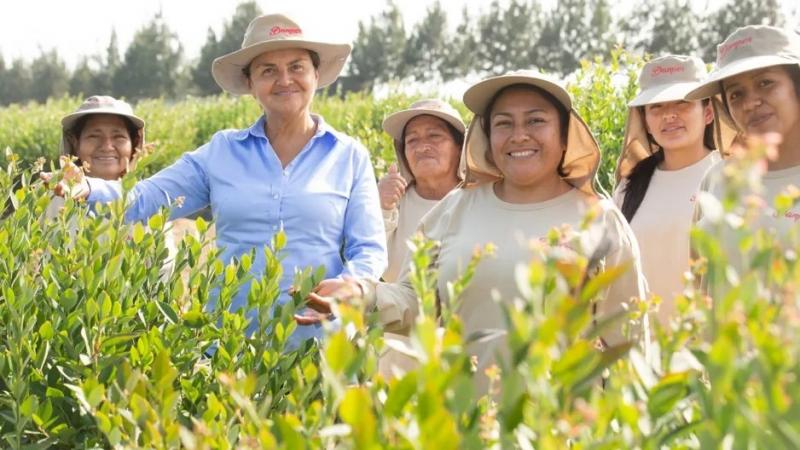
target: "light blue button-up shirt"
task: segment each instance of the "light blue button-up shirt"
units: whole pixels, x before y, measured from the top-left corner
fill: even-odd
[[[359,142],[331,128],[319,116],[313,116],[318,126],[315,134],[295,158],[284,168],[265,134],[265,117],[263,116],[248,129],[218,131],[207,144],[182,156],[178,161],[147,179],[138,182],[130,193],[126,219],[130,221],[146,220],[163,206],[172,205],[171,219],[184,217],[210,204],[216,226],[217,244],[222,250],[224,263],[256,248],[251,274],[260,278],[265,267],[263,248],[282,227],[288,241],[283,252],[280,303],[289,300],[286,292],[292,281],[295,269],[324,265],[327,277],[352,276],[378,279],[387,265],[385,235],[374,172],[366,149]],[[116,200],[120,195],[120,184],[91,177],[89,202],[106,202]],[[293,346],[308,338],[322,336],[322,328],[318,326],[298,326],[290,341]],[[249,284],[233,299],[232,310],[245,307]],[[255,311],[248,311],[251,321],[249,333],[256,329]],[[180,207],[174,201],[182,196]],[[216,301],[210,298],[211,308]]]

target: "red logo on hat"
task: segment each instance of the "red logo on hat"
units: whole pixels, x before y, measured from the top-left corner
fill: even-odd
[[[677,66],[657,66],[653,68],[651,72],[652,76],[667,75],[671,75],[677,73],[681,73],[685,71],[685,67],[679,65]]]
[[[724,45],[720,46],[719,51],[719,58],[724,58],[727,54],[736,49],[752,43],[752,37],[746,37],[748,38],[743,38]]]
[[[280,34],[285,34],[292,35],[301,34],[302,32],[300,28],[283,28],[279,26],[273,26],[270,31],[270,36],[274,36]]]

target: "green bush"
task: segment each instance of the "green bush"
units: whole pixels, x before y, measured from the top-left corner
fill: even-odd
[[[677,301],[678,317],[665,329],[653,323],[653,353],[647,354],[631,343],[599,351],[595,338],[608,323],[593,323],[592,300],[623,268],[606,267],[604,275],[590,278],[586,258],[563,262],[544,245],[518,279],[525,298],[505,306],[509,361],[488,371],[493,387],[489,397],[476,393],[467,343],[487,336],[466,334],[452,306],[436,317],[436,273],[428,272],[431,242],[414,241],[412,281],[423,306],[407,347],[398,349],[420,361],[418,368],[388,382],[377,371],[378,355],[387,348],[374,317],[364,316],[359,303],[335,305],[343,328],[327,330],[325,341],[287,350],[285,341],[296,325],[291,316],[320,275],[313,267],[296,274],[297,294],[270,316],[278,294],[281,250],[287,236],[279,234],[265,250],[266,276],[254,281],[246,274],[254,254],[224,266],[207,235],[208,224],[198,219],[199,238],[188,234],[179,244],[173,272],[164,275],[166,210],[142,224],[124,225],[121,203],[99,207],[94,217],[81,202],[68,201],[56,220],[43,220],[51,195],[26,167],[32,160],[7,153],[0,177],[0,195],[7,201],[0,227],[0,438],[4,448],[419,448],[659,449],[664,448],[800,448],[800,274],[798,234],[776,237],[754,225],[762,211],[757,201],[740,202],[756,188],[763,148],[754,148],[735,157],[725,172],[727,190],[721,202],[703,195],[698,202],[714,213],[709,226],[691,232],[697,250],[692,279]],[[166,155],[150,154],[124,182],[126,187],[168,161],[166,148],[192,148],[219,128],[247,126],[257,114],[251,101],[220,97],[167,106],[161,101],[143,102],[138,111],[152,122],[151,135]],[[637,62],[620,55],[616,66],[587,65],[571,87],[579,108],[596,129],[605,154],[599,184],[609,188],[613,148],[621,141],[620,121]],[[394,156],[388,137],[378,132],[383,115],[411,101],[398,95],[375,103],[361,93],[346,98],[320,97],[316,108],[334,127],[359,137],[373,153],[380,169]],[[16,122],[0,121],[2,140],[42,156],[58,141],[50,126],[62,113],[45,118],[43,106],[30,105],[2,111]],[[245,313],[226,311],[236,290],[251,280],[248,307],[257,310],[261,324],[255,335],[247,338]],[[460,278],[451,284],[455,299],[492,248],[479,250]],[[623,319],[640,319],[661,300],[641,300]],[[780,214],[798,201],[798,190],[789,190],[773,203]],[[48,102],[53,110],[69,111],[78,99],[64,99]],[[204,307],[210,295],[218,295],[220,308],[209,312]],[[609,86],[619,78],[625,97]],[[168,123],[181,123],[184,130],[169,130]],[[561,236],[554,230],[548,238],[557,243]]]

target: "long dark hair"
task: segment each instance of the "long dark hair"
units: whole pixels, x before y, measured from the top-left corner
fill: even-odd
[[[645,196],[652,178],[658,165],[662,163],[665,157],[663,147],[657,144],[651,134],[648,131],[647,136],[649,146],[658,148],[653,154],[637,163],[627,178],[627,184],[625,188],[623,203],[620,209],[629,224],[638,210]],[[716,144],[714,140],[714,120],[705,126],[703,138],[704,147],[712,150],[716,149]],[[639,112],[642,120],[645,120],[645,106],[639,106]],[[704,108],[710,103],[710,99],[705,99],[701,102]]]

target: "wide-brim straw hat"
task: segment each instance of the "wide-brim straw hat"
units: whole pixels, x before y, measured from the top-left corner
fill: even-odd
[[[297,23],[282,14],[271,14],[258,17],[251,21],[245,33],[241,49],[214,59],[212,66],[212,76],[219,86],[227,92],[238,95],[250,93],[247,78],[243,71],[254,58],[267,51],[290,49],[306,49],[315,52],[319,57],[319,65],[317,69],[319,74],[318,88],[322,88],[334,82],[340,73],[351,51],[351,46],[346,43],[330,43],[306,38],[303,31]]]
[[[383,130],[392,137],[401,175],[408,181],[412,182],[414,178],[404,154],[403,137],[406,125],[414,118],[424,115],[433,116],[442,120],[451,125],[462,134],[466,132],[466,127],[458,111],[447,102],[437,99],[424,99],[415,102],[406,109],[398,111],[386,116],[382,124]],[[459,169],[459,179],[464,180],[464,173]],[[463,160],[463,152],[459,158]]]
[[[717,47],[717,58],[715,68],[701,85],[689,93],[686,98],[690,100],[702,99],[721,93],[722,89],[721,82],[725,79],[747,72],[768,67],[783,65],[800,65],[800,36],[793,32],[770,26],[762,25],[753,25],[738,28]]]
[[[74,148],[69,138],[77,122],[84,116],[96,114],[105,114],[118,115],[131,121],[137,129],[139,133],[139,144],[137,148],[143,148],[144,144],[144,135],[145,121],[134,114],[132,107],[125,101],[116,99],[110,96],[92,96],[85,99],[76,111],[65,116],[61,119],[62,133],[61,146],[60,150],[62,155],[76,155],[77,149]],[[80,136],[72,136],[76,139]]]
[[[491,151],[489,139],[482,127],[485,110],[496,93],[506,87],[519,84],[537,86],[554,96],[569,112],[569,119],[566,148],[562,167],[565,181],[589,195],[596,195],[593,184],[600,160],[600,148],[588,126],[572,107],[571,97],[559,80],[535,71],[524,70],[512,72],[504,75],[487,78],[470,87],[463,96],[464,103],[475,115],[468,129],[465,143],[467,184],[478,183],[502,179],[503,175],[495,165],[487,159],[487,152]]]
[[[646,128],[646,123],[640,107],[650,104],[683,101],[687,94],[697,88],[707,76],[707,71],[702,60],[696,57],[677,55],[667,55],[653,60],[644,65],[639,77],[640,92],[629,104],[622,150],[616,166],[616,179],[627,178],[637,164],[657,151],[659,147],[650,138]],[[714,138],[716,149],[725,156],[737,134],[732,122],[725,112],[718,98],[712,97],[711,101],[714,112]]]

